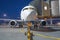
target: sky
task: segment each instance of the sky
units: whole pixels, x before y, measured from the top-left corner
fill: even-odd
[[[0,18],[6,18],[15,19],[19,19],[21,10],[24,6],[28,5],[30,1],[33,1],[31,0],[0,0]]]

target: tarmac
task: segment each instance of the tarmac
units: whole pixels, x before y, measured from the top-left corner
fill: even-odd
[[[10,27],[7,27],[5,26],[5,27],[2,26],[0,26],[0,40],[27,40],[27,36],[25,36],[25,32],[27,32],[27,28],[10,28]],[[33,31],[32,29],[31,32],[35,35],[33,36],[33,40],[60,40],[60,31],[53,31],[53,32]],[[5,27],[6,27],[6,28]]]

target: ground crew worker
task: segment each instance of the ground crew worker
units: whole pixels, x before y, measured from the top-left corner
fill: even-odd
[[[23,23],[21,22],[20,21],[19,28],[23,28]]]
[[[34,27],[35,30],[37,30],[37,26],[38,28],[37,23],[38,22],[35,22]]]
[[[44,18],[45,21],[47,21],[47,18]]]
[[[40,23],[38,23],[37,25],[38,27],[38,31],[40,27]]]

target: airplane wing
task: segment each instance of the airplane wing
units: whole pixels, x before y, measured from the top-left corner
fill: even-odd
[[[14,20],[20,22],[24,20],[12,19],[6,19],[0,18],[0,20],[7,21],[9,21]]]

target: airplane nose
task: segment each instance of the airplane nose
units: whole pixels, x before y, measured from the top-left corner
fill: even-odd
[[[25,22],[26,20],[26,19],[31,12],[32,11],[26,10],[24,11],[22,11],[21,14],[21,18],[23,21],[23,18]]]
[[[35,20],[35,18],[33,17],[35,17],[37,12],[35,11],[31,11],[27,17],[26,20],[31,21]]]

